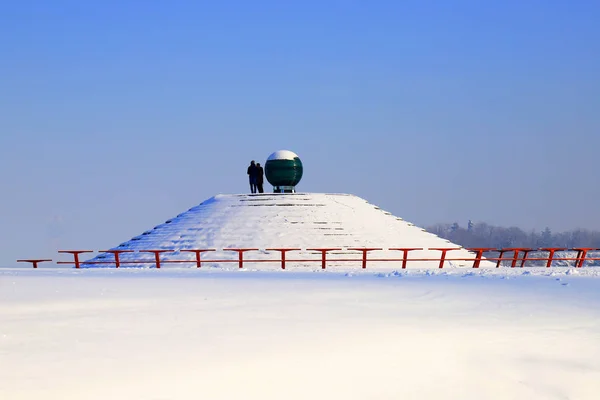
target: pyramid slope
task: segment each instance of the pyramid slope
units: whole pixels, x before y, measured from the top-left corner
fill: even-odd
[[[372,253],[375,258],[400,258],[401,252],[387,250],[392,247],[408,247],[423,248],[427,250],[411,252],[410,258],[439,258],[440,252],[430,248],[456,248],[461,247],[430,233],[383,210],[354,195],[338,194],[294,193],[290,194],[254,194],[218,195],[211,198],[170,220],[114,248],[127,250],[174,249],[176,253],[164,253],[160,259],[193,259],[193,254],[177,251],[189,249],[257,248],[263,250],[252,254],[252,258],[277,258],[274,254],[263,249],[292,247],[300,249],[330,247],[340,248],[363,247],[377,247],[385,250]],[[144,259],[153,260],[152,254],[125,253],[120,256],[123,261]],[[238,254],[231,252],[218,251],[211,254],[210,258],[223,259],[234,259]],[[472,258],[473,254],[463,249],[449,253],[450,258]],[[438,266],[438,262],[421,262],[408,264],[413,268]],[[111,254],[104,253],[92,260],[114,260]],[[446,262],[450,266],[470,266],[473,262]],[[399,264],[389,263],[378,263],[390,269],[397,269]],[[345,254],[332,254],[331,258],[349,256],[347,250]],[[307,258],[301,252],[297,252],[298,258]],[[487,261],[482,267],[493,265]],[[360,254],[352,251],[354,258]]]

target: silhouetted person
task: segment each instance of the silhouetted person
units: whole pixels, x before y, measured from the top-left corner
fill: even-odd
[[[249,177],[249,182],[251,190],[251,193],[256,193],[257,188],[256,183],[257,185],[257,167],[254,160],[252,160],[247,170],[247,173]]]
[[[256,172],[257,170],[256,177],[256,184],[258,191],[258,193],[263,193],[264,173],[264,171],[259,162],[256,165]]]

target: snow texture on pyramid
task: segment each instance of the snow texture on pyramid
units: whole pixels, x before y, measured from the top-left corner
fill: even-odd
[[[461,247],[426,231],[383,210],[354,195],[337,194],[294,193],[290,194],[249,194],[217,195],[114,248],[125,250],[175,250],[175,252],[161,254],[161,260],[195,259],[194,253],[179,252],[186,249],[218,249],[204,255],[208,259],[237,259],[237,253],[221,250],[227,248],[257,248],[261,250],[247,253],[247,258],[264,259],[278,259],[279,253],[264,250],[268,248],[320,248],[331,247],[344,249],[329,255],[328,259],[361,257],[359,252],[346,250],[355,247],[377,247],[385,250],[371,252],[368,257],[379,258],[402,258],[402,253],[388,248],[421,248],[425,250],[409,252],[409,258],[439,258],[442,253],[434,248],[457,248]],[[121,261],[154,260],[152,253],[121,253]],[[288,254],[288,258],[318,258],[320,253],[303,250]],[[474,258],[474,253],[463,249],[449,252],[447,258]],[[370,263],[368,268],[376,267],[394,270],[402,267],[400,262]],[[408,269],[438,267],[439,262],[408,262]],[[278,268],[278,263],[247,263],[247,267],[266,268]],[[102,253],[90,261],[112,261],[115,257],[109,253]],[[446,261],[445,266],[472,266],[472,261]],[[355,268],[361,265],[346,262],[342,266]],[[484,261],[480,267],[492,267],[496,264]],[[218,267],[235,268],[235,264],[222,264]],[[319,264],[311,263],[303,266],[318,268]],[[165,264],[191,267],[196,264]],[[289,264],[292,268],[299,265]]]

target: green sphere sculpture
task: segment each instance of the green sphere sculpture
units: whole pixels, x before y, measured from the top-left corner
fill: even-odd
[[[281,150],[273,153],[268,157],[265,166],[265,174],[268,181],[273,187],[275,193],[295,193],[295,187],[301,180],[303,173],[303,165],[298,155],[293,152],[286,150]]]

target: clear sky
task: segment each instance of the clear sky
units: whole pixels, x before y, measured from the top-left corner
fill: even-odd
[[[556,231],[577,228],[599,229],[600,73],[600,3],[593,1],[520,0],[490,1],[109,1],[13,1],[0,1],[0,265],[10,265],[19,257],[55,257],[57,248],[110,248],[218,193],[249,192],[245,171],[250,158],[263,162],[274,150],[289,149],[299,154],[306,168],[299,191],[353,193],[418,225],[471,220],[532,230],[548,226]]]

